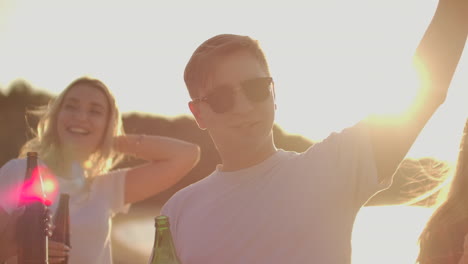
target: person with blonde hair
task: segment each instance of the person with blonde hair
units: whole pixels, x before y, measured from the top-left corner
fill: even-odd
[[[351,236],[356,214],[371,196],[390,185],[392,176],[426,123],[443,102],[464,47],[468,32],[468,2],[464,0],[440,0],[434,16],[416,51],[415,59],[422,77],[421,88],[413,104],[402,115],[388,116],[373,116],[330,136],[301,153],[277,149],[273,139],[273,129],[276,107],[276,88],[266,58],[258,42],[249,36],[226,34],[217,35],[205,41],[194,51],[185,68],[184,78],[191,100],[188,105],[200,128],[208,131],[220,155],[221,161],[212,174],[174,194],[162,208],[162,214],[169,216],[176,249],[183,264],[241,264],[248,263],[269,264],[282,263],[296,264],[311,263],[342,264],[351,262]],[[320,98],[311,97],[311,103]],[[312,124],[313,120],[303,120]]]
[[[443,199],[439,204],[429,219],[420,235],[419,240],[420,251],[418,256],[417,263],[422,264],[450,264],[454,263],[464,264],[468,264],[468,192],[465,190],[468,185],[468,119],[467,119],[461,141],[459,151],[458,157],[453,176],[448,187],[448,192],[441,192]]]
[[[127,213],[130,204],[143,200],[164,190],[176,183],[198,163],[200,151],[198,145],[173,138],[153,135],[125,135],[121,118],[115,99],[106,85],[100,80],[85,76],[75,80],[50,104],[38,123],[37,135],[22,147],[20,158],[8,161],[0,170],[0,261],[15,255],[17,245],[12,232],[15,230],[16,220],[21,213],[18,203],[19,192],[12,189],[23,181],[26,164],[24,157],[27,152],[33,151],[39,154],[39,165],[44,166],[55,176],[59,193],[68,193],[70,197],[71,249],[60,243],[49,241],[49,263],[57,263],[68,255],[70,264],[101,264],[112,263],[110,234],[112,217],[118,213]],[[136,167],[112,170],[125,154],[149,161]],[[51,208],[52,214],[57,206],[58,199],[54,199]]]

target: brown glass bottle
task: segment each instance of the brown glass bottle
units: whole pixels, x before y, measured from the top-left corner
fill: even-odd
[[[52,236],[51,235],[51,240],[65,244],[69,247],[71,246],[70,239],[70,225],[69,206],[69,202],[70,196],[67,194],[61,194],[59,200],[59,204],[53,220],[55,228],[54,228]],[[64,261],[60,262],[60,264],[68,264],[68,257],[65,257]]]
[[[181,262],[177,256],[171,232],[169,226],[169,217],[162,215],[155,218],[155,229],[156,227],[155,235],[155,239],[153,248],[149,264],[181,264]]]
[[[47,218],[47,208],[43,201],[39,199],[24,203],[25,199],[29,198],[25,193],[25,187],[20,195],[19,206],[25,206],[25,210],[22,216],[18,220],[17,228],[18,256],[18,264],[48,264],[48,237],[46,232]],[[38,154],[35,152],[27,152],[27,165],[25,179],[25,183],[32,179],[33,172],[37,167]]]

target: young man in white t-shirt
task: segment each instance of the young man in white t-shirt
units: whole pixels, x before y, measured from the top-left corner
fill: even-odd
[[[422,87],[413,105],[400,116],[372,116],[338,133],[334,133],[321,142],[317,143],[301,154],[277,149],[273,140],[272,129],[276,107],[275,102],[275,89],[264,54],[256,41],[246,36],[224,34],[208,39],[196,49],[186,67],[184,79],[192,100],[188,105],[200,128],[208,131],[218,150],[222,161],[210,176],[177,192],[163,207],[162,214],[169,216],[177,252],[183,264],[256,264],[351,263],[351,233],[356,214],[363,204],[374,194],[390,185],[393,174],[429,118],[443,102],[466,41],[468,23],[467,2],[463,0],[441,0],[432,21],[415,54],[415,60],[426,79],[421,81]]]

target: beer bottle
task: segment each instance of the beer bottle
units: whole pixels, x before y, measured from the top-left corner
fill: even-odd
[[[25,210],[22,216],[18,219],[17,228],[18,258],[18,264],[48,264],[48,246],[47,225],[48,211],[46,206],[43,201],[39,198],[29,201],[32,197],[28,197],[27,190],[23,187],[19,202],[19,206],[25,206]],[[27,165],[25,179],[25,183],[29,180],[36,180],[32,177],[34,171],[37,167],[38,160],[38,156],[37,152],[27,152]]]
[[[52,235],[51,240],[65,244],[69,247],[71,246],[70,239],[70,226],[69,205],[69,201],[70,197],[69,194],[62,193],[60,195],[58,207],[54,219],[54,223],[55,227]],[[68,255],[64,261],[60,262],[60,264],[68,264]]]
[[[155,229],[156,227],[154,244],[149,264],[182,264],[177,256],[173,241],[171,232],[169,226],[169,217],[162,215],[155,218]]]

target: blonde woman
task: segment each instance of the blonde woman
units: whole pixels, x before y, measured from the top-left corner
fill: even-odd
[[[115,214],[127,212],[130,204],[145,199],[162,191],[173,185],[191,170],[199,160],[199,147],[194,144],[171,138],[159,136],[124,135],[120,114],[113,96],[105,84],[99,80],[87,77],[82,77],[72,82],[49,106],[39,122],[36,137],[25,144],[22,149],[20,158],[9,161],[0,169],[0,192],[2,196],[23,180],[26,165],[24,157],[26,152],[35,151],[39,152],[40,164],[45,166],[56,176],[59,192],[70,194],[71,241],[72,249],[60,243],[51,242],[49,250],[50,263],[57,263],[68,254],[70,264],[95,263],[103,264],[112,263],[110,238],[111,220]],[[22,213],[17,207],[17,199],[0,199],[0,225],[1,239],[0,262],[15,254],[15,242],[12,234],[17,217]],[[137,167],[117,170],[111,170],[125,153],[149,161]],[[55,210],[58,201],[53,201],[51,212]]]
[[[468,156],[466,152],[468,151],[468,120],[467,120],[460,145],[460,149],[456,167],[450,188],[445,199],[435,211],[427,223],[420,236],[420,250],[418,259],[418,263],[423,264],[451,264],[453,263],[468,264],[468,246],[464,250],[464,240],[468,240],[468,193],[466,190],[468,183]]]

